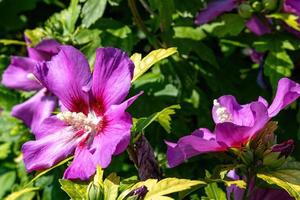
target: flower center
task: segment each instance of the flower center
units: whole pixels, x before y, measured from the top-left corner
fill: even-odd
[[[29,80],[40,82],[38,80],[33,73],[29,73],[28,72],[27,77]]]
[[[216,109],[215,111],[218,119],[221,123],[226,122],[231,122],[232,120],[229,112],[228,112],[226,107],[220,105],[220,104],[216,99],[213,101],[213,105],[217,108]]]
[[[101,127],[98,125],[101,125],[102,117],[97,117],[94,113],[90,112],[87,116],[81,112],[78,113],[76,112],[65,111],[57,114],[57,118],[63,121],[69,125],[73,127],[77,130],[82,130],[89,133],[99,131],[97,130]]]

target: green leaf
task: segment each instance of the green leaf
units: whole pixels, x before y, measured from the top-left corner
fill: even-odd
[[[274,90],[277,86],[277,84],[280,78],[284,77],[288,77],[291,76],[291,71],[294,67],[293,62],[285,50],[281,49],[280,51],[273,51],[268,54],[265,61],[264,70],[265,75],[269,77],[270,79],[271,84]]]
[[[35,187],[29,187],[31,188],[26,188],[19,191],[13,193],[6,197],[4,200],[17,200],[24,195],[31,192],[39,190],[41,188]]]
[[[220,188],[218,187],[217,183],[209,183],[211,184],[207,184],[209,185],[205,187],[205,192],[206,194],[209,199],[218,200],[226,200],[226,196],[224,191]]]
[[[99,34],[100,36],[101,31],[97,29],[92,29],[80,28],[76,30],[76,34],[74,36],[74,41],[76,44],[80,44],[80,45],[95,41],[96,40],[100,38]]]
[[[26,29],[24,33],[30,40],[33,46],[37,45],[45,36],[45,30],[44,30],[41,28],[37,28],[33,29]]]
[[[6,159],[11,151],[10,146],[11,148],[11,143],[3,143],[5,144],[1,144],[0,147],[0,160]]]
[[[240,34],[243,29],[244,29],[245,25],[244,19],[237,14],[224,14],[215,22],[208,24],[202,25],[201,28],[205,31],[214,35],[215,36],[219,37],[232,36],[236,36]]]
[[[120,177],[119,177],[114,173],[112,173],[105,179],[103,183],[104,189],[104,200],[116,200],[118,196],[118,190],[120,182]]]
[[[299,200],[300,198],[300,170],[286,169],[282,170],[278,170],[270,172],[259,173],[258,172],[257,177],[265,181],[270,184],[279,186],[280,187],[287,191],[289,194],[297,200]]]
[[[84,5],[82,9],[81,15],[82,19],[82,24],[83,26],[88,28],[100,18],[103,16],[107,1],[108,0],[87,0]]]
[[[5,173],[0,176],[0,187],[1,185],[0,192],[0,198],[1,200],[3,196],[9,191],[10,191],[15,181],[16,177],[16,173],[14,171],[10,171],[10,172]]]
[[[87,183],[81,182],[75,182],[68,180],[64,179],[60,179],[59,181],[61,185],[62,190],[64,190],[72,200],[81,200],[86,199],[87,194],[86,194],[88,186]]]
[[[191,39],[197,41],[199,41],[207,37],[205,33],[201,27],[193,28],[195,27],[185,26],[177,26],[173,28],[174,32],[174,38],[180,38]]]
[[[175,109],[180,109],[180,105],[173,105],[163,109],[162,111],[155,113],[150,116],[146,118],[142,118],[138,119],[132,129],[132,133],[134,134],[142,132],[145,128],[146,128],[154,121],[158,121],[165,130],[169,133],[171,130],[170,124],[171,120],[170,114],[171,115],[175,114]]]
[[[269,15],[266,17],[277,19],[283,20],[287,25],[294,29],[298,31],[300,31],[300,27],[298,21],[297,21],[299,17],[293,14],[287,13],[274,13]]]
[[[141,54],[136,53],[131,56],[131,59],[135,65],[134,74],[132,81],[133,82],[146,72],[151,66],[165,58],[166,58],[176,53],[177,53],[177,49],[174,47],[170,47],[172,48],[164,49],[159,49],[152,51],[146,56],[142,59],[142,58]]]
[[[69,7],[66,12],[62,12],[62,17],[65,17],[61,20],[64,20],[66,27],[66,29],[70,32],[68,33],[72,33],[74,32],[76,23],[80,13],[80,6],[78,4],[78,0],[71,0],[71,2]]]
[[[194,180],[183,179],[173,178],[165,178],[157,183],[152,185],[152,187],[147,187],[149,191],[148,192],[144,198],[144,200],[148,200],[167,199],[171,199],[173,198],[168,198],[164,196],[166,195],[190,189],[194,186],[199,185],[205,185],[206,183],[202,181]]]

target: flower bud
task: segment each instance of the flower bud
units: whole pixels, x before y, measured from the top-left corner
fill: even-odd
[[[268,11],[272,11],[276,9],[277,7],[278,1],[276,0],[263,0],[263,4],[264,8]]]
[[[125,199],[129,199],[128,198],[136,200],[142,200],[145,196],[147,194],[148,190],[146,186],[142,186],[138,188],[133,190],[127,195]]]
[[[238,8],[238,12],[241,17],[246,18],[250,18],[252,16],[252,12],[253,12],[252,8],[249,4],[245,3],[241,4]]]
[[[261,2],[260,1],[256,1],[252,3],[252,7],[254,11],[261,11],[263,8],[263,6]]]
[[[280,156],[284,156],[287,157],[293,152],[294,148],[295,144],[294,146],[294,142],[291,138],[290,140],[283,142],[279,144],[277,144],[273,146],[271,151],[274,152],[280,152]]]
[[[96,200],[103,199],[103,195],[104,196],[102,187],[100,187],[92,182],[91,182],[88,187],[87,190],[88,200]]]

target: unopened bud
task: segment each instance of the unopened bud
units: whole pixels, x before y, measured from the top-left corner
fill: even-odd
[[[261,11],[263,7],[262,3],[260,1],[256,1],[252,3],[252,7],[254,11]]]
[[[253,13],[252,7],[248,4],[245,3],[241,4],[238,8],[238,12],[241,17],[246,18],[250,18],[252,15],[252,11]]]
[[[264,8],[268,11],[272,11],[276,9],[278,5],[277,6],[278,2],[277,0],[263,0],[263,4]]]
[[[125,199],[129,199],[128,198],[136,200],[142,200],[145,196],[147,194],[148,190],[146,186],[142,186],[138,188],[133,190],[127,195]]]
[[[294,142],[291,138],[290,140],[283,142],[279,144],[277,144],[273,146],[271,151],[274,152],[280,152],[280,156],[284,156],[287,157],[293,152],[294,148],[295,144],[294,146]]]

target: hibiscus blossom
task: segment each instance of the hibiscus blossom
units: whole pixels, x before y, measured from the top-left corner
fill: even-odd
[[[92,74],[87,60],[83,54],[72,46],[61,46],[59,53],[48,62],[37,65],[35,75],[42,84],[51,92],[57,96],[62,104],[65,108],[63,112],[45,119],[36,135],[36,140],[27,142],[23,145],[22,150],[24,158],[25,166],[28,172],[50,168],[58,162],[66,158],[75,152],[74,160],[64,173],[64,177],[68,179],[77,179],[86,180],[94,173],[98,164],[103,168],[107,167],[111,161],[113,155],[119,154],[125,150],[130,140],[130,131],[132,124],[131,116],[124,110],[139,96],[137,95],[123,102],[129,91],[133,74],[134,65],[130,59],[125,53],[118,49],[112,48],[99,48],[96,52],[96,57],[93,74]]]
[[[300,96],[300,85],[286,78],[282,78],[279,82],[275,98],[270,106],[268,104],[266,100],[261,97],[256,101],[241,106],[232,95],[226,95],[214,100],[214,105],[212,111],[213,119],[216,125],[213,133],[207,129],[201,128],[193,132],[192,135],[182,137],[177,143],[166,142],[168,146],[167,156],[170,167],[173,167],[178,165],[188,158],[204,153],[213,152],[226,151],[230,148],[239,148],[248,142],[266,125],[271,118],[278,114],[280,110],[281,110],[294,101]]]
[[[12,56],[10,65],[8,67],[4,72],[2,78],[2,84],[9,88],[26,91],[38,91],[35,95],[23,103],[20,104],[13,107],[12,111],[12,115],[17,118],[23,121],[30,128],[34,134],[37,130],[40,124],[45,118],[49,117],[55,108],[56,102],[55,97],[48,92],[39,82],[33,74],[34,68],[38,63],[49,60],[58,52],[58,48],[60,44],[54,40],[44,40],[37,44],[35,48],[28,46],[28,57]],[[27,44],[30,45],[30,43],[27,39]]]

